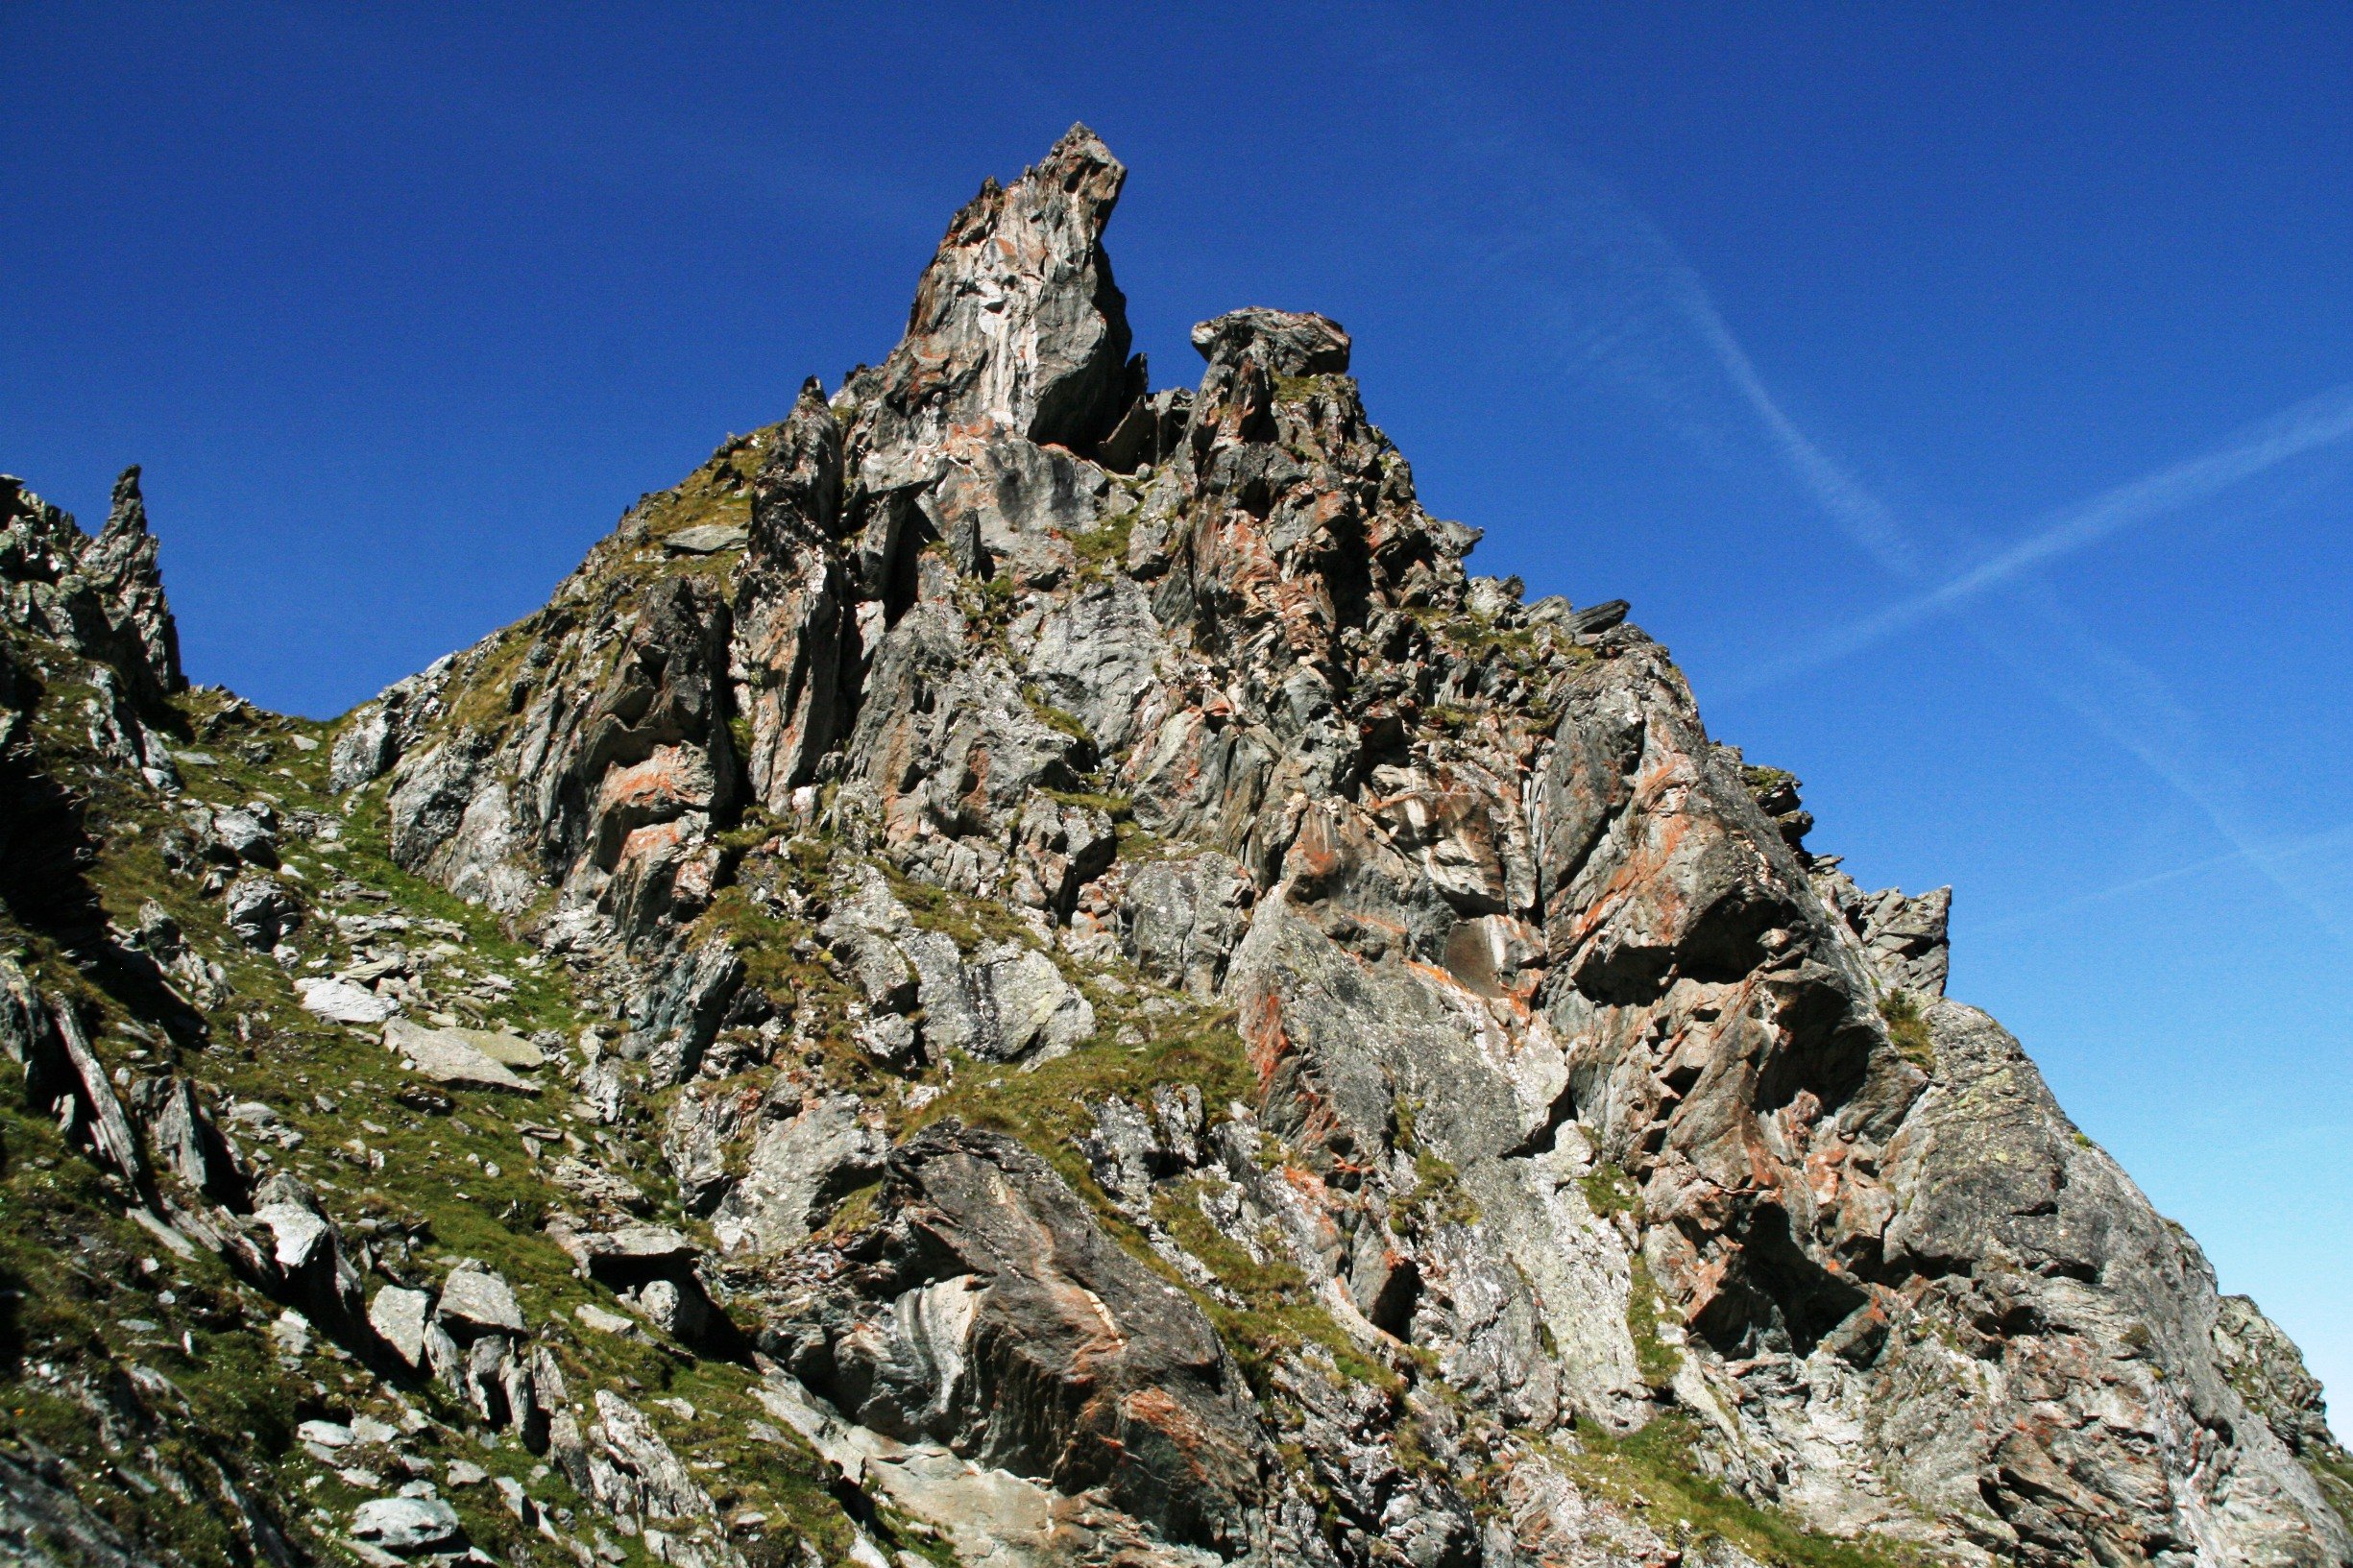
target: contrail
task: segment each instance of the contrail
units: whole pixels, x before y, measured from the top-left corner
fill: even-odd
[[[2080,550],[2132,527],[2199,502],[2292,459],[2353,438],[2353,382],[2307,400],[2241,434],[2230,445],[2110,490],[2061,514],[2032,535],[1958,576],[1831,633],[1801,653],[1755,671],[1742,689],[1744,694],[1850,656],[2041,565]]]
[[[1807,435],[1785,411],[1721,314],[1705,283],[1655,223],[1581,167],[1506,132],[1463,139],[1465,166],[1490,171],[1513,191],[1478,205],[1469,222],[1448,213],[1468,253],[1492,262],[1542,304],[1537,315],[1574,345],[1573,368],[1588,374],[1598,367],[1635,386],[1669,412],[1685,437],[1713,451],[1726,446],[1697,404],[1715,400],[1697,389],[1719,375],[1805,490],[1856,547],[1892,574],[1915,582],[1925,575],[1917,545],[1903,523],[1863,483]],[[1684,336],[1700,350],[1698,357],[1660,352],[1663,342]],[[1521,214],[1509,233],[1492,229],[1494,212]],[[1577,290],[1560,279],[1584,274],[1597,286]]]
[[[2229,446],[2116,488],[2065,514],[2047,528],[1924,596],[1939,605],[1969,596],[2045,561],[2078,550],[2134,525],[2204,499],[2294,457],[2353,437],[2353,382],[2294,406],[2241,436]]]
[[[1909,579],[1921,572],[1917,551],[1904,527],[1874,494],[1817,446],[1782,409],[1696,276],[1676,256],[1670,281],[1679,312],[1763,426],[1767,436],[1807,489],[1854,542],[1884,568]],[[1668,247],[1662,234],[1657,243]]]
[[[2233,849],[2225,853],[2197,859],[2058,901],[2039,908],[1998,919],[1974,923],[1973,929],[1979,934],[2013,929],[2146,890],[2239,864],[2251,857],[2244,852]],[[2278,844],[2261,853],[2259,858],[2276,863],[2340,848],[2353,847],[2353,825],[2344,825],[2328,832]]]
[[[2073,713],[2088,728],[2141,763],[2195,810],[2229,850],[2228,857],[2245,863],[2340,943],[2353,948],[2353,937],[2339,902],[2314,896],[2289,875],[2296,859],[2249,830],[2228,801],[2250,793],[2234,770],[2200,742],[2197,720],[2147,668],[2113,650],[2083,628],[2044,583],[2031,579],[2021,585],[2020,609],[2032,612],[2045,633],[2059,639],[2063,658],[2037,658],[2021,649],[2021,638],[1971,628],[1977,640],[2020,679]]]

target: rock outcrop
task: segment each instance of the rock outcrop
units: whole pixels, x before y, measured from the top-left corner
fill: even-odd
[[[83,534],[70,516],[41,501],[13,477],[0,474],[0,585],[4,585],[6,619],[115,669],[148,704],[183,688],[176,622],[163,596],[157,539],[149,530],[138,468],[133,465],[115,481],[108,522],[95,538]]]
[[[1798,1560],[2207,1565],[2353,1563],[2346,1460],[2295,1349],[2064,1115],[2015,1039],[1946,996],[1951,890],[1867,892],[1814,850],[1798,781],[1711,737],[1681,672],[1616,599],[1579,608],[1468,570],[1477,531],[1429,515],[1349,374],[1349,335],[1326,317],[1250,307],[1199,325],[1199,385],[1151,390],[1102,243],[1126,171],[1080,127],[1038,165],[957,214],[895,350],[631,509],[542,611],[386,691],[319,737],[183,691],[133,472],[97,542],[7,483],[8,713],[39,714],[36,663],[93,680],[80,736],[157,823],[75,853],[135,893],[62,970],[0,961],[0,1047],[143,1225],[221,1256],[279,1311],[278,1359],[295,1365],[312,1330],[450,1431],[522,1453],[487,1511],[488,1477],[359,1504],[347,1533],[381,1556],[488,1538],[593,1562],[619,1533],[667,1562],[910,1559],[915,1541],[971,1562],[1507,1565]],[[212,781],[152,739],[174,724],[236,738],[276,770]],[[224,1097],[195,1081],[242,1060],[303,1083],[318,1117]],[[39,988],[109,986],[102,1048]],[[401,1158],[441,1172],[401,1189],[443,1222],[393,1218]]]

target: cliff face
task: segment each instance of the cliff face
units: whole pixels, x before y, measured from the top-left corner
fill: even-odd
[[[80,798],[80,876],[110,924],[12,893],[11,1041],[34,1105],[112,1170],[110,1205],[323,1338],[350,1364],[300,1400],[331,1431],[245,1473],[227,1531],[252,1552],[453,1553],[664,1558],[1462,1564],[1702,1562],[2347,1563],[2346,1462],[2292,1347],[2066,1118],[2013,1038],[1944,992],[1946,893],[1866,892],[1813,852],[1796,781],[1710,738],[1681,673],[1615,601],[1581,610],[1466,569],[1477,533],[1421,511],[1406,463],[1367,417],[1336,323],[1251,308],[1199,326],[1199,387],[1151,392],[1102,243],[1125,170],[1082,127],[1009,187],[986,184],[941,242],[898,348],[632,510],[542,611],[315,732],[181,684],[142,514],[91,542],[20,497],[0,558],[11,612],[14,786]],[[75,1507],[138,1553],[141,1510],[49,1498],[37,1478],[4,1487],[20,1539],[55,1541]],[[76,670],[91,688],[89,736],[36,722]],[[223,1415],[150,1400],[145,1431],[193,1433]],[[85,1024],[149,1042],[109,1077]],[[154,736],[251,736],[195,766]],[[299,1150],[348,1153],[345,1194]],[[285,1073],[339,1081],[300,1105]],[[401,1170],[398,1120],[430,1146]],[[55,1356],[38,1377],[95,1393]]]

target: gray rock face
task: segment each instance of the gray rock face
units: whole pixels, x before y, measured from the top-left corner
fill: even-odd
[[[1057,919],[1068,918],[1082,888],[1109,869],[1117,856],[1117,830],[1108,815],[1093,805],[1060,801],[1037,792],[1027,800],[1019,820],[1005,896],[1013,903],[1051,912]]]
[[[743,1177],[730,1189],[714,1217],[714,1231],[724,1247],[785,1251],[804,1242],[831,1206],[848,1192],[879,1177],[887,1141],[866,1122],[855,1097],[833,1095],[807,1098],[790,1114],[763,1121]]]
[[[861,786],[893,842],[904,843],[930,832],[951,839],[976,837],[1000,840],[1013,827],[1033,789],[1075,791],[1095,749],[1033,710],[1009,665],[993,654],[970,655],[960,622],[943,605],[918,604],[887,633],[878,647],[863,708],[844,750],[844,772]]]
[[[1112,472],[1130,473],[1161,463],[1174,453],[1189,422],[1191,393],[1187,388],[1167,388],[1131,402],[1111,434],[1105,437],[1096,452],[1096,460]]]
[[[2294,1343],[2244,1295],[2220,1296],[2214,1336],[2218,1364],[2224,1377],[2294,1453],[2327,1455],[2341,1452],[2328,1425],[2322,1386],[2310,1372]]]
[[[918,975],[918,1000],[925,1016],[923,1034],[927,1049],[936,1055],[956,1050],[985,1059],[1002,1060],[1010,1056],[985,972],[977,973],[965,964],[953,940],[938,932],[918,932],[908,937],[901,946]]]
[[[167,606],[158,564],[158,543],[149,530],[136,465],[116,480],[108,522],[95,539],[83,534],[71,517],[32,495],[12,476],[0,475],[0,608],[9,623],[25,627],[117,670],[142,704],[184,688],[175,621]]]
[[[1903,1401],[1882,1417],[1892,1459],[1915,1490],[1955,1497],[1967,1486],[1990,1534],[2026,1560],[2059,1560],[2084,1543],[2154,1559],[2199,1540],[2227,1539],[2240,1561],[2326,1561],[2353,1545],[2277,1430],[2234,1388],[2223,1350],[2230,1319],[2249,1331],[2253,1320],[2222,1309],[2205,1258],[2179,1229],[2161,1219],[2105,1152],[2079,1140],[2016,1042],[1982,1013],[1946,1001],[1929,1010],[1939,1072],[1887,1147],[1896,1209],[1882,1242],[1886,1255],[1934,1281],[1922,1305],[1978,1361],[1979,1377],[1947,1383],[1955,1352],[1944,1341],[1907,1333],[1879,1357],[1879,1367],[1902,1388],[1942,1382],[1951,1398]],[[2204,1484],[2185,1489],[2138,1437],[2163,1430],[2233,1433]],[[2063,1387],[2040,1382],[2062,1360],[2072,1367]]]
[[[1147,1209],[1154,1182],[1176,1165],[1176,1160],[1163,1146],[1151,1121],[1139,1109],[1117,1098],[1106,1098],[1095,1106],[1096,1129],[1079,1142],[1098,1183],[1134,1213]]]
[[[1149,862],[1129,873],[1125,910],[1128,954],[1146,975],[1202,998],[1214,997],[1224,977],[1227,958],[1240,936],[1254,889],[1238,865],[1225,856],[1211,853],[1189,859]]]
[[[948,936],[922,930],[903,937],[897,945],[918,975],[917,1000],[924,1013],[923,1041],[934,1056],[953,1050],[995,1062],[1061,1054],[1092,1035],[1095,1026],[1092,1005],[1045,954],[1017,943],[990,944],[967,960]]]
[[[819,928],[818,934],[836,955],[871,1009],[901,1014],[916,1003],[915,973],[897,942],[914,931],[911,915],[891,894],[882,876],[869,868]]]
[[[1076,561],[1066,537],[1088,532],[1100,518],[1110,483],[1103,470],[1063,450],[1010,437],[952,443],[937,480],[918,496],[917,505],[961,572],[986,579],[1004,571],[1018,585],[1053,586],[1073,568]]]
[[[334,794],[347,793],[382,776],[400,760],[421,728],[440,712],[437,695],[442,678],[448,673],[452,660],[446,658],[427,670],[397,683],[349,715],[329,749],[328,784]]]
[[[759,1098],[739,1086],[695,1084],[683,1089],[670,1109],[663,1129],[662,1151],[677,1184],[681,1203],[691,1213],[708,1213],[733,1180],[727,1148],[760,1108]]]
[[[1121,575],[1081,590],[1045,618],[1028,661],[1028,671],[1053,703],[1077,717],[1101,748],[1109,753],[1123,752],[1134,737],[1139,704],[1152,686],[1164,639],[1141,587]]]
[[[1909,897],[1893,888],[1864,894],[1842,871],[1815,869],[1815,882],[1829,905],[1857,936],[1870,968],[1886,985],[1933,997],[1943,995],[1950,967],[1948,926],[1953,889],[1941,888]]]
[[[560,880],[576,903],[599,905],[637,939],[659,939],[673,917],[699,912],[716,855],[707,842],[711,825],[740,803],[740,768],[729,725],[732,611],[715,584],[703,577],[662,576],[650,583],[620,626],[600,622],[591,637],[573,607],[552,606],[532,620],[549,635],[536,645],[538,679],[508,687],[498,720],[433,740],[421,734],[405,740],[388,798],[391,851],[398,862],[501,913],[516,914],[540,895],[545,880]],[[470,650],[443,679],[453,682],[477,673],[498,642]]]
[[[843,458],[840,428],[813,381],[807,385],[754,485],[751,541],[737,596],[738,662],[746,678],[744,705],[753,736],[747,762],[752,791],[770,809],[788,808],[791,790],[809,782],[820,758],[839,737],[855,706],[857,655],[851,577],[835,537],[841,512]]]
[[[902,1440],[934,1439],[976,1461],[1048,1480],[1065,1493],[1101,1485],[1115,1504],[1177,1542],[1229,1552],[1241,1549],[1262,1453],[1247,1392],[1213,1331],[1189,1300],[1110,1242],[1084,1206],[1039,1158],[999,1135],[942,1122],[898,1147],[888,1160],[888,1199],[904,1224],[887,1297],[835,1294],[815,1315],[787,1328],[793,1372],[859,1423]]]
[[[639,997],[631,1008],[636,1039],[648,1046],[651,1080],[657,1088],[680,1082],[696,1069],[743,980],[742,962],[724,941],[714,940],[688,954],[681,954],[659,969],[652,985]]]

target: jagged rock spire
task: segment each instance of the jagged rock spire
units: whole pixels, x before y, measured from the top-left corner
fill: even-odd
[[[145,534],[148,530],[147,518],[140,482],[141,467],[133,463],[119,475],[112,488],[109,519],[103,532],[110,534]]]
[[[1125,181],[1127,170],[1085,125],[1074,125],[1043,160],[1008,188],[990,179],[956,217],[919,285],[905,338],[883,367],[881,396],[865,446],[876,452],[939,438],[953,430],[996,427],[1036,442],[1085,449],[1110,430],[1131,392],[1128,360],[1131,333],[1101,238]]]
[[[164,692],[184,688],[176,624],[165,598],[158,560],[159,543],[149,530],[140,481],[141,467],[133,464],[122,472],[113,487],[108,522],[83,556],[83,570],[106,585],[122,655],[134,661]]]
[[[116,667],[143,700],[184,688],[176,626],[165,596],[158,562],[158,543],[149,530],[135,464],[116,480],[109,520],[95,540],[83,534],[71,517],[23,489],[21,481],[0,474],[0,600],[8,618]]]

